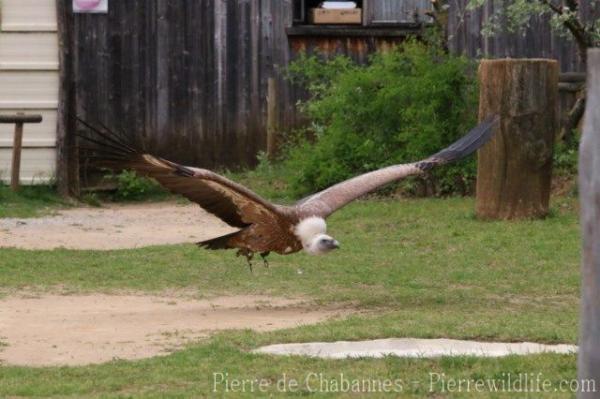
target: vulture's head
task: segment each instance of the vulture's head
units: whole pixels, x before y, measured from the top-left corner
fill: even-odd
[[[325,254],[340,247],[339,242],[332,237],[326,234],[326,224],[323,218],[316,217],[310,217],[303,220],[295,227],[295,234],[301,242],[304,249],[308,254],[317,255]]]

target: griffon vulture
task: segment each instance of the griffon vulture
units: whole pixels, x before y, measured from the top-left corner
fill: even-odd
[[[102,164],[114,169],[130,169],[155,180],[171,192],[185,197],[230,225],[240,229],[236,232],[197,243],[201,247],[213,250],[228,249],[238,249],[237,253],[246,257],[250,266],[255,253],[259,253],[267,266],[266,257],[270,252],[287,255],[303,250],[314,255],[324,254],[340,247],[338,241],[327,234],[326,217],[354,200],[387,184],[412,175],[420,175],[435,167],[460,159],[474,152],[490,139],[499,118],[490,117],[473,129],[465,136],[447,148],[426,159],[417,162],[390,166],[349,179],[308,197],[291,206],[284,206],[271,203],[245,187],[209,170],[185,166],[140,151],[127,143],[124,137],[112,132],[103,125],[98,128],[78,118],[81,123],[99,135],[103,141],[86,136],[80,136],[99,146],[92,149],[99,152]]]

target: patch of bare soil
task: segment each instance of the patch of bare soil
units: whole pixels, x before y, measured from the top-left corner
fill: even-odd
[[[267,331],[320,322],[326,319],[344,314],[340,309],[317,309],[302,300],[294,300],[261,296],[237,296],[198,300],[176,297],[121,295],[76,295],[70,296],[48,295],[40,297],[11,297],[0,300],[0,344],[0,361],[5,364],[35,366],[68,365],[80,365],[105,362],[115,359],[137,359],[167,354],[186,344],[207,336],[212,332],[231,329],[252,329],[258,331]]]
[[[102,250],[134,248],[147,246],[197,242],[235,231],[231,227],[206,212],[196,205],[182,205],[171,203],[159,203],[157,204],[123,205],[98,208],[81,208],[64,210],[52,216],[33,219],[14,219],[10,218],[0,219],[0,247],[12,247],[24,249],[53,249],[57,248]]]

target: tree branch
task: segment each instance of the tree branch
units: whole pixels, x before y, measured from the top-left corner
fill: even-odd
[[[586,99],[586,93],[584,89],[580,94],[570,111],[559,134],[558,140],[561,141],[567,139],[577,127],[580,121],[583,116],[585,111]]]
[[[449,9],[448,0],[431,0],[433,10],[425,13],[433,19],[434,23],[440,31],[442,35],[442,44],[445,52],[449,52],[448,37],[448,19]]]
[[[585,26],[579,18],[575,17],[579,9],[579,0],[565,0],[565,4],[573,14],[562,23],[572,34],[577,44],[580,58],[583,64],[587,65],[587,49],[594,46],[594,40]],[[586,100],[586,93],[583,89],[569,112],[562,128],[559,134],[559,140],[563,140],[572,134],[573,130],[577,128],[585,110]],[[552,0],[539,0],[544,4],[549,7],[551,11],[560,16],[564,15],[563,8],[553,3]]]
[[[580,57],[584,66],[587,62],[587,49],[593,46],[593,41],[582,22],[576,17],[571,16],[562,23],[572,34],[577,44]],[[564,15],[563,9],[555,4],[550,0],[539,0],[544,4],[549,7],[551,11],[560,16]],[[577,12],[579,5],[577,0],[566,0],[568,6],[572,11]]]

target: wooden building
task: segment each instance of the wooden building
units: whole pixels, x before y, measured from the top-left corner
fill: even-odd
[[[315,0],[108,0],[108,14],[73,14],[71,0],[2,0],[3,11],[16,3],[34,3],[43,8],[57,10],[46,14],[58,28],[60,70],[52,72],[55,80],[41,83],[53,86],[53,92],[35,94],[42,105],[49,107],[58,100],[58,118],[55,129],[46,135],[57,142],[57,149],[45,148],[55,156],[57,168],[35,165],[35,160],[26,155],[22,168],[32,170],[24,175],[55,174],[62,190],[75,192],[82,186],[93,184],[88,178],[87,160],[74,150],[76,128],[73,117],[77,114],[93,122],[98,121],[124,132],[148,149],[180,162],[207,167],[234,167],[254,164],[257,152],[266,148],[267,100],[267,81],[273,77],[277,83],[277,126],[284,131],[301,123],[295,104],[305,94],[284,79],[286,67],[298,52],[319,52],[325,56],[343,54],[363,63],[373,51],[388,48],[412,35],[419,35],[427,21],[426,13],[430,0],[358,0],[363,22],[355,25],[310,25],[307,11],[318,4]],[[464,0],[454,0],[451,10],[452,49],[473,56],[539,56],[560,58],[564,71],[579,69],[573,46],[550,33],[546,20],[538,22],[545,30],[532,31],[529,36],[516,39],[508,34],[495,39],[484,39],[480,34],[482,23],[490,11],[466,12]],[[0,167],[3,176],[9,175],[5,161],[10,134],[8,130],[1,130],[0,143],[5,143],[6,153],[1,152]],[[9,95],[19,98],[0,83],[0,106]],[[44,44],[44,51],[56,50],[56,42]],[[0,63],[4,60],[0,42]],[[30,24],[37,18],[32,12]],[[55,124],[50,114],[48,123]],[[55,159],[46,155],[51,164]]]

